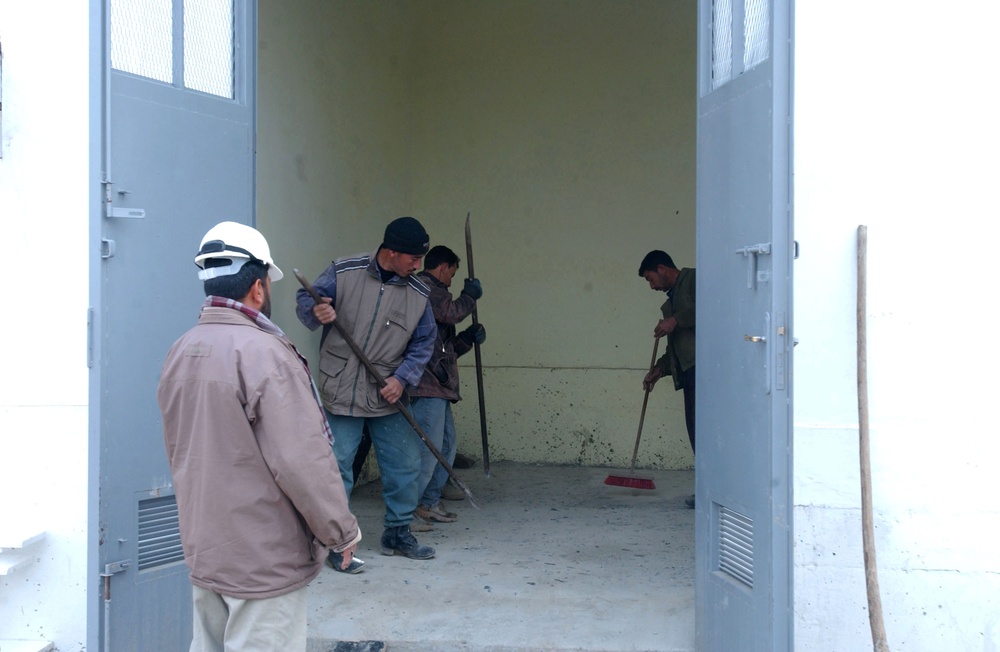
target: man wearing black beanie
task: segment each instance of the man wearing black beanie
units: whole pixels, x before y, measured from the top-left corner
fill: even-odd
[[[420,222],[412,217],[399,217],[386,227],[382,243],[374,252],[336,259],[312,284],[324,301],[317,305],[304,289],[297,290],[297,316],[311,331],[323,326],[319,372],[320,394],[333,435],[333,448],[348,497],[354,483],[353,464],[365,424],[369,430],[380,468],[386,510],[380,551],[386,555],[400,554],[413,559],[430,559],[436,554],[433,548],[419,544],[409,529],[418,500],[422,441],[393,403],[407,398],[404,389],[418,384],[425,366],[431,356],[438,329],[428,299],[430,289],[414,275],[429,247],[429,237]],[[354,339],[387,381],[381,389],[332,324],[335,318]],[[347,572],[359,572],[361,564],[354,564]]]

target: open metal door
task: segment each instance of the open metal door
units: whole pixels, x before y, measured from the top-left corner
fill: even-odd
[[[699,0],[697,179],[697,238],[698,302],[697,308],[696,603],[696,649],[704,651],[788,651],[793,649],[792,586],[792,343],[791,300],[793,248],[791,181],[791,95],[792,3],[778,0]]]
[[[220,220],[253,223],[254,199],[256,3],[237,0],[94,0],[95,13],[103,20],[105,59],[103,119],[101,250],[96,277],[91,409],[100,411],[91,440],[99,449],[99,566],[93,586],[101,586],[100,633],[101,650],[186,650],[191,638],[191,590],[181,548],[176,507],[156,399],[156,388],[163,359],[172,342],[195,323],[204,297],[193,260],[203,233]]]

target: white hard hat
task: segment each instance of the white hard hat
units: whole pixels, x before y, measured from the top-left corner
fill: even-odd
[[[230,221],[224,221],[211,228],[203,237],[199,251],[194,262],[200,269],[199,278],[203,280],[237,273],[248,260],[258,260],[270,266],[268,274],[272,282],[283,278],[283,273],[273,262],[267,241],[259,231],[247,225]],[[230,265],[206,268],[204,263],[205,259],[230,259]]]

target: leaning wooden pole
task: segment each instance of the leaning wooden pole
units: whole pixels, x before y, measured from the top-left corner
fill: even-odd
[[[481,431],[484,474],[489,477],[490,472],[489,449],[484,397],[484,383],[480,344],[475,341],[474,346],[477,380],[479,407]],[[465,226],[466,250],[469,279],[475,278],[474,270],[472,240],[470,219],[471,215],[471,210],[467,215]],[[473,326],[478,324],[477,307],[473,307],[472,320]]]
[[[875,547],[872,502],[867,376],[866,325],[867,321],[866,290],[867,246],[867,227],[862,225],[858,227],[857,242],[857,374],[859,421],[860,476],[861,484],[863,551],[869,616],[874,652],[889,652],[884,623],[878,582]]]

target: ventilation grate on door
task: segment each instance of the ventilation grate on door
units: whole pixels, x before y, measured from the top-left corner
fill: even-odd
[[[138,516],[138,567],[140,571],[154,568],[184,560],[180,537],[178,512],[175,496],[171,495],[139,501]]]
[[[720,507],[719,516],[719,552],[718,569],[744,584],[753,589],[753,521],[749,517],[725,507]]]

